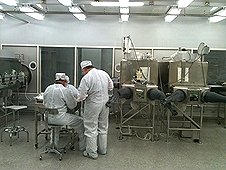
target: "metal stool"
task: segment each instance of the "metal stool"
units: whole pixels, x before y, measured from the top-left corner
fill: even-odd
[[[23,132],[22,131],[27,133],[27,142],[29,142],[29,133],[24,127],[17,125],[16,127],[16,120],[15,115],[18,110],[25,109],[28,107],[26,106],[13,105],[9,106],[3,107],[3,109],[10,109],[12,110],[13,120],[13,126],[11,127],[5,127],[3,131],[1,133],[1,142],[3,142],[3,133],[5,132],[9,133],[10,141],[10,146],[12,146],[12,136],[17,136],[19,139],[19,132]]]
[[[42,160],[42,155],[44,154],[51,153],[55,153],[59,155],[60,156],[59,159],[61,162],[62,158],[63,153],[62,155],[62,153],[57,147],[55,143],[56,128],[63,127],[63,125],[48,124],[48,126],[51,130],[52,141],[51,139],[50,143],[51,142],[49,146],[46,146],[45,150],[40,154],[40,160]],[[56,109],[54,109],[46,108],[45,111],[47,115],[47,119],[48,121],[48,117],[51,113],[53,115],[58,114],[58,110]],[[65,152],[65,149],[64,150]]]

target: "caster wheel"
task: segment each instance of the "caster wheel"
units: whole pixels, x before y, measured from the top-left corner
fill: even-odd
[[[42,156],[41,155],[39,159],[42,160]]]
[[[62,158],[59,158],[59,161],[62,161]]]
[[[192,140],[196,143],[200,143],[200,141],[201,140],[197,139]]]
[[[37,149],[38,148],[38,144],[35,144],[35,148]]]
[[[69,148],[73,151],[75,150],[75,149],[74,145]]]

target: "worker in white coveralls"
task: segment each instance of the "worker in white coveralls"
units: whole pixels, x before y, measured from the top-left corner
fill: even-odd
[[[113,82],[110,77],[105,71],[94,68],[91,61],[86,60],[80,63],[83,75],[85,76],[81,80],[80,84],[78,88],[79,93],[78,97],[78,101],[85,100],[84,107],[84,113],[83,117],[85,130],[86,142],[86,149],[83,153],[83,156],[88,157],[94,159],[98,159],[98,153],[104,155],[107,153],[107,142],[108,124],[109,108],[105,105],[108,101],[109,97],[108,95],[108,91],[113,89]]]
[[[46,88],[43,96],[44,98],[44,106],[47,108],[51,108],[56,109],[58,110],[58,114],[54,115],[49,115],[48,118],[48,123],[50,124],[63,125],[68,125],[73,128],[75,129],[78,134],[79,138],[79,150],[84,150],[86,145],[84,133],[84,126],[82,117],[80,117],[76,115],[67,113],[67,108],[72,109],[76,107],[77,103],[75,98],[72,94],[70,90],[66,87],[66,82],[65,73],[56,73],[56,77],[55,82],[54,84],[50,85]],[[59,133],[60,129],[58,128],[56,133],[55,136],[55,144],[58,145],[59,139]]]

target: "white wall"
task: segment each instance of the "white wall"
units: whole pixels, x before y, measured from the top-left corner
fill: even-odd
[[[32,44],[55,45],[70,45],[93,46],[121,46],[121,40],[123,36],[130,35],[136,47],[178,47],[197,48],[198,44],[202,41],[206,43],[212,48],[226,48],[226,42],[225,38],[226,34],[226,21],[222,21],[218,23],[208,23],[207,18],[187,17],[180,17],[171,23],[165,23],[163,17],[130,16],[129,22],[122,23],[118,21],[118,16],[88,16],[86,21],[79,21],[71,15],[51,15],[46,17],[44,21],[37,21],[30,19],[31,22],[27,24],[12,18],[6,17],[6,19],[0,22],[0,44]]]

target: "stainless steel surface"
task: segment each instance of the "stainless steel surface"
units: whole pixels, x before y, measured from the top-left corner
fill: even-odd
[[[202,86],[200,87],[206,86],[207,71],[208,67],[208,63],[206,62],[182,62],[178,61],[180,62],[170,62],[169,65],[169,85],[178,86]]]
[[[158,62],[154,60],[127,60],[125,61],[121,61],[120,66],[120,82],[121,84],[128,83],[126,84],[133,83],[134,83],[134,79],[136,82],[137,76],[136,71],[140,69],[142,70],[142,79],[146,79],[140,81],[147,81],[148,84],[152,84],[156,85],[158,82]]]

